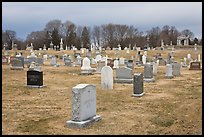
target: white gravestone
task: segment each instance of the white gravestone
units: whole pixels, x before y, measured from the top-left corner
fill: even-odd
[[[81,73],[82,74],[92,74],[92,73],[94,69],[92,67],[91,69],[90,62],[90,61],[88,57],[85,57],[82,62]]]
[[[201,61],[200,56],[200,54],[198,54],[198,62],[200,62]]]
[[[100,55],[96,55],[96,59],[95,57],[96,62],[97,62],[102,59],[102,56]]]
[[[146,64],[146,56],[144,55],[143,54],[142,59],[143,65]]]
[[[114,63],[113,69],[114,68],[119,68],[119,62],[116,58],[116,60],[114,60],[113,64]]]
[[[157,75],[157,71],[158,63],[154,62],[153,63],[153,75]]]
[[[95,85],[85,84],[78,84],[78,85],[72,88],[72,120],[66,122],[67,127],[79,128],[83,128],[89,125],[94,122],[101,120],[101,117],[98,115],[96,115],[96,87]]]
[[[187,54],[187,59],[190,60],[191,60],[191,54]]]
[[[119,60],[119,65],[125,65],[124,60],[125,62],[125,58],[121,57]]]
[[[101,83],[102,89],[113,89],[113,71],[111,67],[109,66],[104,66],[101,71]]]

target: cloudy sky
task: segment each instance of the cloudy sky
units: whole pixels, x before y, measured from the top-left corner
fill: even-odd
[[[145,31],[157,26],[161,28],[165,25],[174,26],[180,31],[187,29],[191,30],[194,33],[195,37],[202,38],[202,2],[2,2],[2,26],[3,30],[9,29],[16,31],[18,38],[25,40],[27,35],[33,31],[43,30],[46,24],[51,20],[58,19],[64,22],[68,20],[78,25],[87,26],[92,27],[90,26],[112,23],[118,24],[133,25],[141,31]]]

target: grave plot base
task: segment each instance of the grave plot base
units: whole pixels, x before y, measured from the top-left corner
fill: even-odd
[[[42,88],[47,86],[45,85],[40,86],[36,85],[26,85],[26,87],[33,88]]]
[[[153,78],[144,78],[143,81],[146,82],[154,82],[156,80]]]
[[[81,73],[79,74],[84,75],[92,75],[95,71],[95,69],[91,68],[93,69],[85,70],[81,70]]]
[[[11,67],[11,70],[23,70],[25,68],[21,67]]]
[[[175,76],[164,76],[168,79],[171,79]]]
[[[188,65],[182,65],[182,67],[188,67]]]
[[[95,116],[90,118],[90,119],[83,121],[77,122],[79,121],[75,121],[69,120],[71,121],[66,121],[66,126],[70,128],[82,128],[86,127],[92,123],[95,122],[99,122],[97,121],[101,120],[101,116],[97,115]]]
[[[133,79],[116,79],[115,78],[114,83],[128,83],[129,84],[133,83]]]
[[[203,70],[200,68],[189,68],[189,70]]]
[[[142,94],[132,94],[133,97],[140,97],[144,95],[146,93],[144,92],[140,93]]]

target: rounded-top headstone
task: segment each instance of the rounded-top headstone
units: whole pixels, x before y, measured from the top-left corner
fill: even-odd
[[[86,56],[83,60],[81,69],[84,70],[91,69],[90,62],[89,58],[87,57]]]
[[[104,66],[101,71],[101,85],[103,89],[113,89],[113,71],[111,67],[109,66]]]

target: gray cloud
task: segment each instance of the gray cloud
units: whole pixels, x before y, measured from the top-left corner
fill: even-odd
[[[43,29],[47,22],[54,19],[59,19],[63,22],[69,20],[73,22],[77,25],[85,25],[90,26],[111,23],[124,24],[137,26],[139,30],[147,30],[157,26],[161,27],[165,25],[176,26],[177,30],[189,29],[198,37],[202,37],[202,2],[137,2],[75,2],[22,2],[2,2],[2,17],[3,29],[11,29],[16,31],[19,37],[24,37],[30,32]]]

